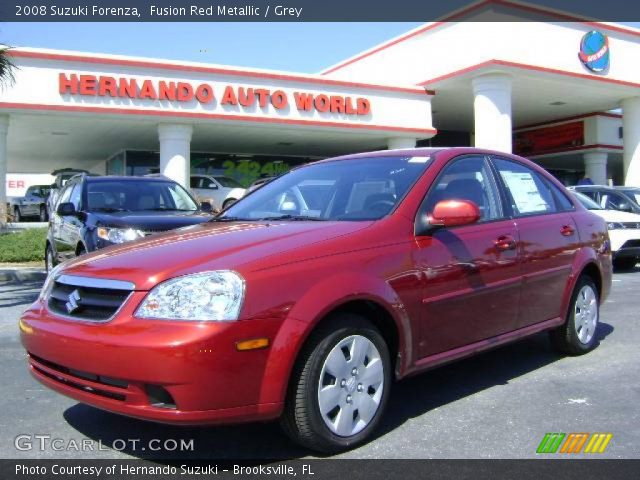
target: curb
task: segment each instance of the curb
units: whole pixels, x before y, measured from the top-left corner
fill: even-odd
[[[23,283],[44,281],[46,277],[46,273],[44,269],[38,268],[10,267],[2,267],[0,270],[0,282],[17,283]]]

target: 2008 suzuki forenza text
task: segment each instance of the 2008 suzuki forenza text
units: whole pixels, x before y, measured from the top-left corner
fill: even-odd
[[[87,404],[129,416],[172,424],[211,424],[279,419],[286,432],[300,444],[331,453],[358,445],[371,436],[384,413],[392,381],[545,330],[553,346],[569,354],[583,354],[595,347],[600,306],[611,286],[611,254],[605,221],[584,208],[550,175],[531,162],[515,156],[468,148],[383,151],[330,159],[297,168],[247,195],[212,221],[109,248],[60,265],[49,274],[38,300],[25,312],[19,324],[32,375],[49,387]]]

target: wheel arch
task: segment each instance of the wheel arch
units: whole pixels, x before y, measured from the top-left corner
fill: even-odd
[[[598,267],[595,262],[590,262],[585,265],[584,266],[577,277],[578,278],[584,275],[588,276],[594,283],[597,289],[598,297],[600,298],[602,294],[602,290],[603,282],[602,275]]]
[[[606,296],[607,292],[605,288],[605,279],[601,267],[598,262],[596,257],[586,256],[582,256],[579,262],[574,263],[574,267],[568,280],[563,299],[562,318],[566,318],[570,304],[572,294],[580,277],[585,274],[590,277],[596,285],[599,301],[602,302]]]
[[[396,294],[386,281],[378,279],[364,279],[341,275],[339,279],[331,277],[326,279],[301,298],[291,310],[284,321],[288,326],[281,328],[272,343],[271,349],[273,357],[269,359],[268,376],[279,381],[268,383],[261,392],[260,399],[261,403],[284,401],[296,363],[305,346],[310,340],[311,334],[341,312],[355,313],[369,319],[379,330],[387,343],[396,378],[402,377],[412,356],[412,339],[409,319],[404,308]],[[368,292],[366,293],[346,293],[344,285],[348,285],[351,292]]]

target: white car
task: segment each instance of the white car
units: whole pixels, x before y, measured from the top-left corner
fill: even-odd
[[[212,206],[214,210],[222,210],[234,203],[245,195],[246,189],[234,179],[224,176],[201,174],[195,174],[190,176],[190,185],[192,193],[200,203],[205,202],[209,202]]]
[[[577,191],[572,191],[572,193],[580,202],[586,208],[592,211],[606,221],[609,233],[614,266],[620,269],[632,269],[640,260],[640,215],[638,214],[608,209],[604,209],[589,197]]]

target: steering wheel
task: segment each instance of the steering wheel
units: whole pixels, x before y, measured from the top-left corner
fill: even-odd
[[[377,200],[367,207],[367,210],[376,212],[387,213],[395,206],[394,202],[390,200]]]

